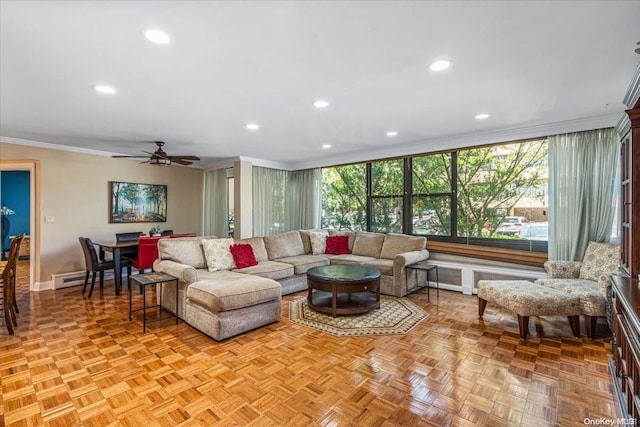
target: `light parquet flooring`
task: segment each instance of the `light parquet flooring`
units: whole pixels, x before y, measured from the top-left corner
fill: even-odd
[[[15,426],[223,426],[242,425],[265,426],[518,426],[584,426],[584,418],[617,418],[607,363],[611,351],[608,337],[594,340],[573,338],[566,318],[531,318],[531,339],[520,342],[516,316],[489,306],[482,321],[477,315],[477,297],[442,291],[428,303],[424,294],[409,297],[431,315],[404,336],[338,338],[288,321],[289,302],[302,294],[284,297],[282,321],[218,343],[181,322],[177,327],[172,320],[151,324],[143,336],[140,316],[128,322],[128,294],[115,297],[112,282],[107,282],[104,290],[97,289],[91,299],[82,296],[80,287],[31,293],[24,281],[18,288],[20,314],[16,335],[9,337],[3,324],[0,329],[0,425]],[[597,331],[601,336],[609,333],[605,321],[599,321]],[[141,305],[140,294],[134,289],[134,304]]]

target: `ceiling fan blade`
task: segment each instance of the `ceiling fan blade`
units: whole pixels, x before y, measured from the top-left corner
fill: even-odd
[[[172,156],[167,156],[171,159],[179,159],[188,160],[199,161],[200,159],[199,157],[191,155],[170,155]]]
[[[155,152],[150,152],[142,150],[140,151],[142,151],[147,154],[148,154],[153,158],[158,158],[167,159],[166,153],[163,152],[161,153],[157,151]]]
[[[190,165],[194,162],[188,161],[187,161],[180,159],[176,159],[172,158],[170,159],[172,163],[175,163],[183,165]]]
[[[113,155],[112,158],[144,158],[147,156],[137,156],[119,155]]]
[[[138,163],[140,164],[149,163],[150,161],[150,159],[148,159],[146,160]]]

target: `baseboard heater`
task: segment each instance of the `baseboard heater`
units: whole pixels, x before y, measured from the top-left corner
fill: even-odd
[[[84,284],[85,275],[85,271],[77,271],[73,272],[69,272],[56,274],[51,275],[53,283],[53,290],[76,286]],[[113,269],[109,271],[105,271],[105,280],[110,280],[114,278]],[[96,282],[99,283],[99,272],[96,275]],[[90,274],[89,280],[91,280],[91,272]],[[123,277],[126,277],[126,274],[123,274]]]

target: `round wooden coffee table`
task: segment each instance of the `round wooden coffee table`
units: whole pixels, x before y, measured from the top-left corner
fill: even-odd
[[[322,313],[331,314],[335,317],[340,315],[365,313],[380,307],[380,272],[373,268],[356,265],[330,265],[311,268],[307,271],[308,289],[308,304],[310,308]]]

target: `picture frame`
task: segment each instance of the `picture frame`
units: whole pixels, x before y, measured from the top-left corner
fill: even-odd
[[[157,222],[166,222],[167,212],[167,185],[133,183],[116,181],[109,181],[109,223],[134,223]]]

